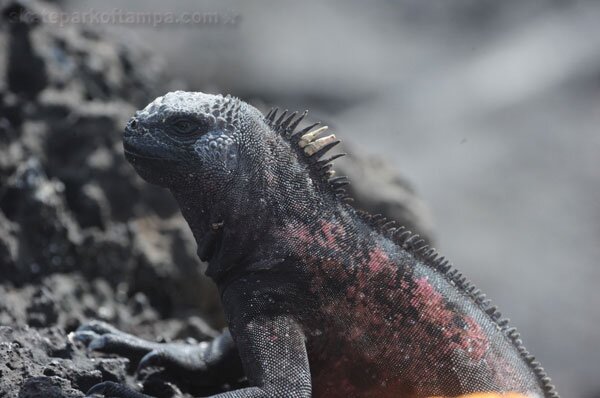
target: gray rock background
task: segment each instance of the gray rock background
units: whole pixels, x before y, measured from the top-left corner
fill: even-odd
[[[222,91],[295,109],[310,107],[314,116],[330,123],[361,152],[382,157],[408,176],[433,210],[438,246],[491,297],[521,330],[528,348],[541,359],[564,397],[596,397],[600,392],[600,294],[596,284],[600,281],[600,171],[600,1],[484,0],[437,1],[433,0],[296,2],[183,1],[163,2],[69,1],[71,9],[186,11],[233,13],[240,16],[237,25],[209,24],[193,27],[164,26],[159,30],[141,26],[107,27],[114,32],[133,31],[140,43],[165,56],[169,70],[196,89]]]

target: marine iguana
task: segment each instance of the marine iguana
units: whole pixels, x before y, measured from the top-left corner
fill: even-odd
[[[145,181],[171,189],[197,241],[199,258],[209,263],[206,273],[218,284],[229,327],[219,338],[196,346],[145,341],[96,321],[83,326],[74,335],[92,349],[141,358],[139,367],[160,365],[187,372],[201,382],[216,383],[246,376],[249,386],[214,396],[226,398],[259,397],[452,397],[473,393],[495,393],[499,397],[559,397],[539,363],[526,351],[517,332],[489,301],[444,259],[417,236],[392,222],[353,209],[343,187],[348,181],[334,175],[331,162],[342,154],[326,159],[322,156],[339,142],[334,135],[321,136],[327,128],[314,125],[299,129],[304,114],[270,111],[265,117],[259,110],[234,97],[177,91],[157,98],[129,121],[122,140],[126,157]],[[92,388],[90,392],[128,398],[147,396],[107,381]]]

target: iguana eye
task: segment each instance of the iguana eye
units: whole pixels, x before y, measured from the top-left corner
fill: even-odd
[[[181,119],[174,122],[173,126],[177,133],[183,135],[187,135],[193,133],[197,128],[196,124],[189,120],[185,119]]]

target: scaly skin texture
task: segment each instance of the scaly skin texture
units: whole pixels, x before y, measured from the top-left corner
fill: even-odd
[[[207,272],[219,286],[230,329],[218,341],[190,355],[189,348],[157,347],[103,326],[87,325],[78,332],[80,340],[92,341],[90,347],[102,350],[146,354],[140,365],[157,364],[196,371],[205,378],[213,365],[225,369],[242,369],[250,386],[218,395],[222,397],[452,397],[475,393],[497,393],[491,396],[557,397],[542,368],[525,350],[517,334],[481,294],[447,263],[415,236],[380,217],[365,215],[351,208],[341,187],[343,180],[332,178],[330,162],[319,158],[336,143],[334,136],[322,137],[311,127],[296,131],[301,118],[262,114],[251,106],[233,97],[176,91],[155,100],[131,120],[124,135],[125,154],[141,176],[149,182],[170,188],[197,240],[199,257],[210,263]],[[113,395],[134,397],[120,388],[110,390]],[[239,379],[241,370],[230,375]]]

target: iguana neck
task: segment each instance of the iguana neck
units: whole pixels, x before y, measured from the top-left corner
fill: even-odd
[[[231,274],[258,269],[267,269],[278,264],[285,257],[296,253],[281,251],[274,253],[273,249],[281,238],[284,225],[309,225],[313,222],[312,218],[322,217],[336,208],[338,203],[327,204],[328,200],[314,200],[315,193],[288,192],[284,195],[279,194],[275,196],[259,195],[260,188],[256,188],[256,192],[248,197],[257,198],[249,203],[242,198],[229,198],[220,203],[209,204],[203,202],[201,193],[195,192],[171,191],[179,204],[183,216],[190,227],[197,243],[199,259],[208,262],[206,274],[218,283],[225,278],[230,278]],[[238,188],[232,188],[236,193]]]

